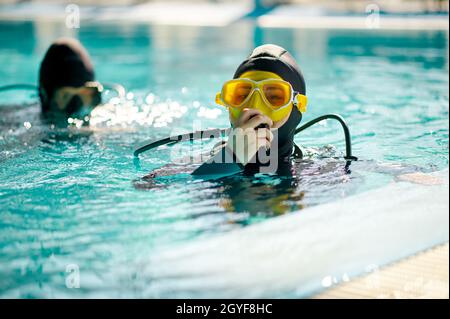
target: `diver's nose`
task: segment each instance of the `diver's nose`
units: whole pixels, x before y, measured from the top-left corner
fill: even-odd
[[[250,100],[248,104],[249,109],[250,108],[257,109],[261,111],[265,111],[264,104],[264,102],[262,98],[261,93],[259,90],[256,90]]]

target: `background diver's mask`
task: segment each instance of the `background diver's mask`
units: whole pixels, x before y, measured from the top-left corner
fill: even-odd
[[[88,116],[93,109],[102,102],[102,97],[103,87],[100,83],[96,82],[86,82],[84,86],[76,88],[62,88],[62,90],[66,90],[65,94],[71,96],[71,97],[67,99],[66,98],[67,102],[58,104],[56,101],[51,101],[55,108],[63,112],[68,116],[78,118],[83,118],[86,116]]]

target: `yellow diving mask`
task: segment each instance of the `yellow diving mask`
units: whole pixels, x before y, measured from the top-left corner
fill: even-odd
[[[280,121],[290,114],[293,105],[295,105],[301,113],[306,112],[307,98],[306,96],[294,91],[290,83],[284,80],[275,73],[263,71],[250,71],[242,74],[240,78],[235,79],[225,82],[220,93],[216,94],[216,103],[227,107],[234,118],[238,118],[244,108],[251,108],[259,110],[274,121]]]

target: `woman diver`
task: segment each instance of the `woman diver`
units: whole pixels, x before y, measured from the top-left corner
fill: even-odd
[[[288,177],[295,175],[297,170],[302,169],[305,164],[294,160],[302,158],[303,154],[301,150],[294,142],[294,136],[299,130],[298,126],[306,109],[307,102],[305,81],[301,71],[291,54],[282,47],[271,44],[266,44],[255,48],[248,58],[239,65],[232,80],[225,82],[220,93],[216,97],[216,103],[224,106],[228,109],[231,126],[227,142],[223,141],[215,146],[210,158],[195,169],[181,165],[175,170],[166,166],[153,171],[141,180],[134,183],[136,187],[145,189],[158,187],[155,177],[160,177],[172,174],[176,171],[180,173],[191,173],[194,177],[204,179],[216,179],[242,173],[246,175],[253,175],[257,173],[271,173]],[[347,148],[346,161],[356,160],[351,155],[350,135],[344,121],[340,117],[333,115],[341,120],[346,133]],[[135,155],[161,144],[157,141],[144,146],[135,151]],[[337,163],[330,166],[328,162],[322,169],[333,172]],[[167,142],[173,142],[173,138],[168,138]],[[348,173],[344,168],[341,175]],[[200,163],[195,158],[193,162]]]
[[[194,171],[192,175],[228,175],[243,171],[244,173],[269,172],[281,174],[289,172],[292,157],[302,157],[302,152],[294,143],[294,137],[295,131],[302,118],[302,113],[306,111],[307,102],[305,81],[299,68],[291,54],[281,47],[270,44],[256,47],[248,58],[239,65],[232,80],[225,82],[221,91],[216,98],[216,102],[227,107],[232,128],[227,142],[222,144],[214,156]]]
[[[220,93],[216,94],[216,103],[226,107],[229,112],[229,118],[231,125],[227,142],[223,141],[217,145],[212,152],[213,156],[193,171],[191,175],[203,178],[210,176],[214,178],[231,175],[242,172],[246,174],[265,173],[275,173],[281,175],[291,175],[292,160],[303,156],[301,149],[294,142],[294,136],[303,128],[297,128],[302,118],[302,113],[306,112],[307,101],[305,80],[299,67],[290,53],[282,47],[271,44],[265,44],[254,49],[252,53],[240,64],[234,74],[233,79],[225,82]],[[357,159],[351,155],[350,134],[345,123],[339,116],[329,115],[325,117],[339,120],[343,126],[346,134],[347,153],[345,158],[349,161]],[[174,142],[174,136],[164,140],[151,143],[139,148],[135,151],[135,156],[157,146]],[[185,139],[185,135],[179,135],[178,141]],[[201,131],[202,135],[208,135],[209,131]],[[195,139],[192,132],[187,138]],[[155,173],[148,176],[154,177]]]
[[[224,106],[228,109],[231,126],[227,142],[223,141],[214,147],[212,154],[206,162],[202,163],[193,171],[192,165],[179,165],[174,171],[174,165],[166,166],[155,170],[141,179],[134,182],[135,187],[141,189],[152,189],[164,187],[159,178],[176,173],[191,173],[193,177],[205,180],[214,179],[221,190],[219,204],[228,212],[245,212],[255,216],[265,211],[265,215],[277,215],[302,208],[305,193],[302,186],[302,178],[298,173],[302,171],[306,174],[315,175],[311,170],[316,170],[328,176],[327,183],[334,185],[345,182],[348,178],[348,173],[341,161],[330,161],[318,163],[300,160],[304,154],[293,141],[306,108],[307,102],[305,81],[301,71],[291,54],[280,46],[268,44],[257,47],[238,67],[234,74],[233,79],[225,82],[220,93],[216,97],[216,103]],[[258,176],[254,177],[256,173],[274,174],[278,177],[276,183],[266,182]],[[310,186],[321,182],[310,179]],[[138,153],[145,149],[145,146],[136,152]],[[323,190],[323,186],[316,188]]]
[[[306,112],[307,101],[305,80],[299,67],[290,53],[282,47],[270,43],[258,47],[240,64],[234,74],[233,79],[225,82],[220,93],[216,97],[216,103],[224,106],[228,109],[231,126],[230,130],[211,130],[199,132],[201,138],[212,137],[208,134],[216,135],[217,131],[228,132],[228,140],[220,142],[213,150],[209,159],[193,170],[192,166],[164,167],[154,170],[139,181],[135,181],[135,187],[146,189],[159,187],[155,178],[180,173],[190,173],[195,177],[202,179],[219,179],[241,173],[249,176],[259,173],[273,173],[279,176],[294,177],[293,185],[297,184],[300,170],[313,175],[328,173],[337,174],[332,183],[347,183],[350,163],[358,159],[352,155],[349,129],[341,117],[334,114],[325,115],[311,121],[298,128],[302,118],[302,114]],[[314,164],[308,160],[302,160],[303,152],[294,142],[294,135],[324,119],[333,119],[339,121],[344,130],[346,143],[345,166],[339,161],[330,161]],[[417,167],[400,167],[393,165],[376,164],[365,161],[364,169],[401,176],[407,173],[417,173]],[[171,137],[139,147],[134,153],[136,157],[141,153],[158,146],[188,139],[196,139],[197,132]],[[231,178],[229,182],[235,183]]]
[[[113,114],[117,106],[107,102],[108,97],[124,98],[125,90],[120,84],[102,84],[96,81],[94,67],[88,52],[79,41],[73,38],[60,38],[53,42],[46,51],[39,67],[38,81],[37,85],[31,84],[15,84],[0,86],[0,93],[15,90],[28,90],[35,91],[39,98],[38,103],[26,104],[21,104],[20,107],[34,107],[27,114],[27,123],[33,123],[34,130],[16,136],[15,139],[11,139],[11,143],[23,142],[30,146],[40,142],[51,144],[61,141],[72,141],[89,136],[95,131],[105,129],[98,126],[91,125],[92,110],[97,109],[102,115],[102,120],[106,119],[108,115]],[[16,119],[17,107],[4,107],[2,111],[2,120],[0,126],[5,126],[14,129],[24,123],[15,123]]]

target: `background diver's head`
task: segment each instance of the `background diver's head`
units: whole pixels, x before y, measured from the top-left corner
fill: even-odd
[[[94,69],[89,56],[86,50],[77,39],[69,38],[61,38],[54,42],[47,51],[41,64],[39,74],[39,94],[43,113],[56,113],[71,116],[90,110],[101,102],[101,85],[95,81]]]
[[[234,79],[243,78],[249,79],[255,81],[260,81],[269,78],[278,78],[290,83],[294,92],[298,93],[304,97],[303,104],[291,105],[278,114],[269,114],[274,123],[273,128],[277,128],[278,148],[278,152],[280,156],[287,156],[291,155],[295,129],[302,119],[302,114],[300,110],[306,111],[306,85],[301,71],[291,54],[286,50],[279,46],[271,44],[267,44],[255,48],[248,58],[241,63],[234,74]],[[253,94],[244,107],[252,108],[256,106],[261,112],[266,114],[264,107],[264,103],[261,103],[261,94]],[[232,125],[236,119],[237,114],[233,114],[233,110],[229,107],[230,113],[230,120]]]

